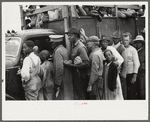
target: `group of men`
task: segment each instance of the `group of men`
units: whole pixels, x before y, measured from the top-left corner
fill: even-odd
[[[121,80],[121,87],[124,100],[125,99],[145,99],[145,54],[143,55],[145,51],[144,47],[145,43],[144,43],[144,38],[139,34],[136,39],[132,40],[138,45],[141,43],[140,49],[143,53],[141,54],[138,50],[138,53],[135,51],[135,47],[132,52],[134,52],[133,57],[136,56],[136,60],[133,65],[133,69],[130,69],[129,74],[133,74],[130,80],[135,82],[128,84],[127,77],[128,79],[128,69],[125,68],[129,65],[124,63],[130,61],[124,58],[128,52],[126,47],[122,44],[122,40],[126,41],[127,40],[131,40],[131,34],[127,32],[122,35],[119,31],[115,31],[112,35],[114,44],[108,47],[109,41],[106,35],[102,35],[101,40],[96,36],[87,37],[83,29],[77,30],[76,28],[72,28],[66,33],[71,43],[71,49],[70,53],[60,42],[62,37],[55,35],[50,36],[50,40],[54,40],[52,45],[56,44],[53,55],[54,75],[54,92],[58,99],[70,100],[74,99],[75,100],[88,100],[93,99],[100,100],[105,99],[104,92],[104,88],[105,80],[103,79],[104,71],[103,72],[104,66],[104,62],[106,59],[103,53],[107,50],[110,50],[115,58],[117,59],[116,64],[118,67],[118,73]],[[140,74],[141,70],[141,65],[142,63],[142,74]],[[85,39],[81,39],[81,35]],[[127,58],[131,58],[128,55]],[[143,77],[137,77],[141,75]],[[139,55],[135,55],[138,54],[139,52]]]
[[[40,58],[41,62],[41,66],[36,68],[31,66],[31,69],[29,65],[29,74],[33,69],[39,69],[39,72],[36,70],[36,78],[37,76],[43,81],[38,90],[38,96],[36,91],[36,98],[33,99],[46,100],[107,100],[111,99],[115,100],[130,99],[145,99],[145,43],[143,36],[139,35],[133,40],[134,46],[130,46],[131,40],[131,34],[128,32],[121,34],[120,31],[116,31],[111,35],[113,39],[113,45],[109,45],[109,41],[106,35],[102,35],[101,40],[96,36],[87,37],[83,29],[70,28],[66,33],[71,44],[71,48],[69,52],[63,44],[64,39],[64,35],[49,35],[50,39],[51,47],[53,50],[52,62],[49,62],[48,59],[50,55],[49,51],[45,50],[41,51],[38,55],[35,50],[34,52],[33,44],[28,43],[24,46],[28,53],[30,58],[30,53],[33,55],[32,51]],[[27,98],[33,98],[33,91],[37,88],[33,87],[35,89],[33,90],[29,88],[29,90],[25,89]],[[23,68],[21,75],[24,80],[25,77],[27,64],[26,66],[25,60],[23,64]],[[105,89],[109,89],[109,96],[107,90]],[[109,65],[113,63],[113,65]],[[27,49],[31,50],[29,51]]]

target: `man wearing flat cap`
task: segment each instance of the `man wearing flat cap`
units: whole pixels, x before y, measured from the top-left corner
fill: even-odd
[[[136,45],[137,49],[140,63],[140,65],[137,76],[137,99],[143,99],[144,101],[145,97],[145,41],[142,35],[137,35],[135,39],[133,41],[137,46]]]
[[[100,48],[99,47],[99,41],[100,39],[96,36],[90,36],[87,40],[87,46],[91,51],[92,49],[92,51],[89,56],[90,62],[90,77],[88,85],[87,92],[90,92],[90,99],[94,99],[99,100],[103,99],[103,81],[102,77],[103,69],[103,54]]]
[[[88,84],[87,69],[89,66],[89,59],[87,54],[87,50],[85,46],[80,40],[80,35],[79,31],[75,28],[71,28],[67,33],[72,46],[71,53],[71,61],[65,62],[66,66],[70,67],[73,71],[73,81],[74,95],[74,99],[77,100],[86,100],[88,98],[87,89]]]
[[[71,77],[72,77],[70,73],[71,73],[68,68],[64,66],[64,62],[65,60],[69,60],[69,53],[67,49],[62,45],[63,39],[63,35],[49,35],[52,49],[54,49],[53,54],[53,60],[54,76],[54,93],[55,91],[54,99],[59,100],[72,100],[73,98],[73,87]]]

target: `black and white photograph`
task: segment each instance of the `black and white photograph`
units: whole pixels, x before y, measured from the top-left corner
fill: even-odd
[[[149,95],[148,91],[149,87],[148,72],[148,26],[148,2],[138,1],[140,2],[112,2],[114,1],[106,2],[44,2],[2,2],[2,88],[2,120],[57,120],[148,120],[148,103]]]

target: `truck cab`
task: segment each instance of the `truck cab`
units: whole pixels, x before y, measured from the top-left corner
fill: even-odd
[[[39,47],[39,51],[40,51],[44,49],[51,51],[49,40],[49,35],[59,34],[58,33],[58,32],[54,30],[50,29],[30,29],[28,30],[22,30],[15,33],[7,35],[5,39],[5,60],[6,78],[6,99],[9,100],[24,100],[24,91],[22,87],[21,76],[17,74],[17,73],[20,67],[21,68],[23,60],[22,50],[22,46],[25,41],[30,40],[34,41],[35,45],[36,45]]]

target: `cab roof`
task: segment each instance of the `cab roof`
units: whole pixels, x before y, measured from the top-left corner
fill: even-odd
[[[17,31],[15,35],[14,36],[10,35],[7,37],[18,37],[25,38],[30,36],[34,36],[38,35],[36,36],[41,35],[45,35],[58,34],[58,32],[52,29],[29,29],[25,30]]]

